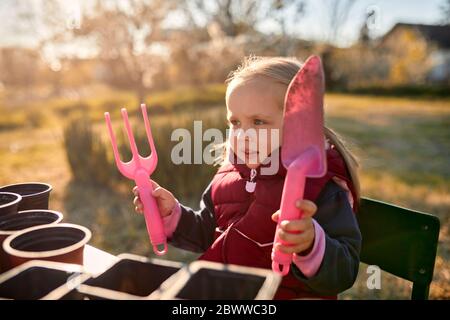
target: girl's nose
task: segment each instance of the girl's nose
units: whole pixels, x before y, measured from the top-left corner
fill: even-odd
[[[246,135],[247,129],[242,127],[237,130],[236,135],[239,140],[243,140],[246,139],[247,135],[247,133]]]
[[[251,128],[244,129],[246,128],[241,128],[237,135],[238,140],[243,142],[248,143],[256,141],[258,136],[257,131],[253,128],[249,127]]]

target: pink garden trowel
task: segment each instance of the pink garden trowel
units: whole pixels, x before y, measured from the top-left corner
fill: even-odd
[[[145,221],[150,240],[153,246],[153,251],[158,255],[164,255],[167,251],[167,242],[162,220],[155,198],[152,195],[152,185],[149,177],[156,167],[157,163],[157,155],[152,135],[145,104],[142,104],[141,107],[148,141],[150,145],[151,153],[148,157],[143,157],[139,155],[136,144],[128,119],[126,108],[121,109],[122,114],[132,154],[132,158],[129,162],[125,163],[120,160],[116,139],[111,124],[109,112],[105,112],[105,118],[108,128],[113,150],[115,160],[118,170],[126,177],[135,181],[138,188],[139,195],[143,205]],[[163,250],[159,251],[158,246],[164,246]]]
[[[303,199],[306,177],[316,178],[324,176],[327,170],[325,151],[325,140],[323,131],[324,123],[323,109],[324,79],[322,64],[320,58],[316,56],[311,56],[296,75],[289,85],[285,99],[285,105],[281,154],[282,162],[287,171],[281,202],[280,210],[281,214],[278,220],[277,231],[282,220],[292,220],[301,218],[302,212],[294,205],[298,199]],[[283,275],[288,274],[293,256],[273,249],[272,254],[272,270]],[[278,243],[289,245],[275,235],[274,246]]]

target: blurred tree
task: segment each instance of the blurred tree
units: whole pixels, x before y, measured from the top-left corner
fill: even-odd
[[[289,32],[288,31],[288,21],[287,17],[291,14],[291,19],[295,22],[304,15],[306,6],[306,1],[298,0],[276,0],[272,1],[268,11],[267,12],[267,17],[272,17],[278,24],[280,28],[282,35],[287,36]]]
[[[341,29],[345,24],[348,19],[351,9],[356,2],[353,0],[326,0],[322,2],[324,8],[324,12],[327,17],[326,22],[322,25],[325,29],[325,40],[330,43],[335,43],[340,36]]]
[[[377,12],[373,9],[369,9],[366,13],[365,15],[363,24],[360,30],[359,36],[359,40],[360,44],[367,46],[370,44],[372,39],[370,33],[371,26],[373,23],[373,21],[377,19]]]
[[[251,0],[194,0],[190,1],[188,0],[184,2],[185,7],[185,11],[188,15],[190,22],[199,25],[203,24],[206,20],[206,25],[212,23],[216,24],[225,35],[233,37],[254,30],[255,25],[260,17],[259,15],[264,3],[263,1]]]
[[[111,84],[125,86],[135,91],[139,103],[144,101],[146,92],[156,80],[155,76],[164,65],[164,47],[160,44],[165,41],[166,37],[163,25],[167,17],[175,8],[176,0],[125,0],[121,1],[96,1],[93,10],[82,12],[82,23],[79,28],[74,28],[73,31],[76,37],[85,37],[92,40],[98,51],[99,57],[105,66],[104,73]]]
[[[65,87],[74,88],[79,88],[88,83],[91,83],[94,79],[95,72],[96,68],[96,59],[82,59],[74,57],[62,59],[61,64],[67,68],[62,68],[63,73],[64,71],[62,82]]]
[[[442,24],[450,24],[450,0],[446,0],[440,7],[442,14]]]
[[[196,41],[190,39],[195,37],[199,33],[191,30],[191,37],[187,37],[181,33],[177,35],[173,34],[173,37],[177,39],[172,42],[170,58],[171,62],[168,67],[167,72],[171,83],[178,85],[197,85],[202,82],[201,75],[202,71],[201,67],[201,61],[197,55],[193,53],[192,47]]]
[[[33,50],[23,48],[11,47],[9,48],[4,48],[0,49],[0,81],[4,86],[23,87],[29,89],[36,83],[39,69],[39,55]]]
[[[40,80],[35,82],[38,85],[43,85],[50,84],[52,90],[51,94],[58,95],[62,92],[63,81],[62,62],[57,48],[58,44],[70,44],[73,40],[70,30],[78,25],[74,21],[79,21],[79,17],[73,14],[74,10],[77,6],[58,0],[36,1],[31,2],[26,0],[15,0],[8,3],[10,11],[14,21],[12,28],[13,32],[20,38],[26,39],[26,43],[24,44],[33,55],[39,68],[36,74],[36,67],[32,67],[27,61],[20,61],[17,66],[23,70],[16,70],[15,75],[26,73],[30,81],[35,78]],[[21,48],[14,48],[15,53],[14,57],[20,57],[25,49]],[[9,69],[15,65],[8,65]]]
[[[183,7],[190,23],[197,26],[212,25],[216,28],[215,34],[220,33],[224,36],[236,37],[242,34],[246,34],[254,32],[260,23],[265,22],[269,19],[275,22],[279,27],[280,33],[285,36],[289,33],[287,26],[289,22],[294,23],[305,13],[305,8],[306,0],[270,0],[266,1],[250,0],[185,0]]]
[[[2,28],[5,28],[16,37],[17,41],[7,46],[0,48],[0,82],[5,86],[10,86],[23,87],[29,90],[36,84],[39,77],[39,72],[41,68],[39,54],[29,46],[26,46],[23,40],[33,30],[30,26],[35,22],[33,11],[28,8],[34,6],[24,1],[16,0],[18,1],[9,1],[1,5],[8,8],[9,12],[8,20],[2,22]]]
[[[300,40],[294,38],[295,25],[305,11],[305,0],[270,0],[266,1],[246,0],[241,1],[233,0],[199,0],[191,1],[185,0],[179,7],[184,14],[188,27],[184,29],[184,33],[174,33],[178,40],[172,41],[170,75],[176,82],[195,84],[210,82],[223,82],[230,70],[237,66],[245,54],[296,55]],[[268,22],[279,27],[274,29],[274,33],[269,35],[262,33],[258,30],[259,26]]]
[[[338,41],[342,27],[348,19],[351,8],[354,4],[354,0],[326,0],[322,2],[323,8],[324,8],[323,13],[325,16],[325,21],[322,25],[324,29],[324,44],[318,48],[321,55],[324,68],[325,77],[327,80],[327,88],[331,89],[335,89],[342,86],[342,79],[336,75],[340,74],[334,71],[335,66],[333,57],[335,49],[332,44]]]
[[[280,50],[280,55],[285,56],[291,55],[295,54],[295,41],[291,38],[292,34],[292,31],[289,31],[289,23],[291,23],[295,26],[299,19],[303,17],[306,11],[306,1],[300,0],[275,0],[271,2],[269,9],[266,13],[267,18],[272,18],[278,25],[281,32],[281,40],[279,44]],[[294,28],[292,28],[296,31],[299,31]]]

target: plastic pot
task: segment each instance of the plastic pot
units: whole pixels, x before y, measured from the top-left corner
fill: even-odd
[[[88,279],[75,289],[66,295],[61,299],[112,299],[116,300],[155,299],[159,297],[163,287],[176,279],[176,273],[183,267],[182,263],[156,259],[149,259],[140,256],[129,254],[121,254],[118,261],[100,275]]]
[[[43,260],[78,264],[83,265],[83,255],[85,244],[91,239],[91,231],[85,227],[79,225],[63,223],[63,224],[46,225],[29,228],[12,235],[5,239],[3,243],[3,249],[9,257],[12,266],[17,266],[27,261],[36,259]]]
[[[77,265],[43,261],[31,261],[8,271],[0,276],[0,299],[34,300],[37,299],[55,299],[50,295],[57,290],[61,294],[70,291],[75,286],[86,279],[88,275],[81,274],[82,270],[81,266]]]
[[[51,210],[29,210],[25,211],[21,211],[16,214],[11,214],[3,216],[0,216],[0,272],[8,270],[11,266],[9,260],[9,256],[4,252],[2,244],[6,238],[18,232],[28,228],[43,225],[59,223],[63,218],[63,215],[59,212]]]
[[[22,198],[19,194],[8,192],[0,192],[0,217],[5,215],[17,213],[19,204],[22,199]]]
[[[192,263],[186,268],[181,269],[177,280],[166,290],[162,292],[161,299],[182,299],[211,300],[224,299],[235,300],[246,299],[251,300],[272,299],[276,292],[282,277],[267,269],[248,267],[204,261],[197,261]]]
[[[0,192],[9,192],[18,194],[22,196],[22,201],[20,201],[18,210],[21,211],[25,210],[38,209],[49,209],[49,198],[52,186],[48,184],[39,182],[28,182],[26,183],[21,183],[4,186],[0,188]]]

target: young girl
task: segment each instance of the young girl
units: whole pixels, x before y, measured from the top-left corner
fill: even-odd
[[[183,249],[203,253],[199,259],[262,268],[271,269],[271,255],[286,171],[279,161],[278,171],[271,175],[261,174],[261,169],[271,164],[266,161],[253,163],[260,150],[252,148],[245,144],[244,161],[225,161],[221,166],[202,195],[200,210],[195,211],[179,203],[172,193],[153,182],[154,189],[152,193],[157,200],[170,244]],[[290,273],[284,277],[274,299],[315,298],[337,299],[337,294],[352,286],[358,273],[361,236],[354,214],[359,203],[359,189],[356,160],[333,131],[324,127],[328,172],[323,178],[306,179],[305,200],[299,200],[296,205],[304,213],[301,219],[281,222],[279,235],[288,245],[276,245],[275,249],[294,255]],[[282,129],[284,98],[289,84],[301,67],[301,63],[293,58],[274,57],[270,58],[253,56],[245,59],[242,65],[227,78],[226,104],[228,121],[232,130]],[[237,137],[227,142],[227,150],[236,160]],[[136,212],[142,212],[142,206],[135,187],[133,191]],[[276,154],[281,155],[276,147],[268,145],[266,150],[278,151]],[[246,187],[250,183],[256,183],[254,189]]]

